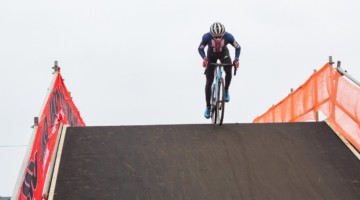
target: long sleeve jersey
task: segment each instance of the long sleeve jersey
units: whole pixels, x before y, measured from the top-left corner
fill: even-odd
[[[209,50],[215,53],[221,53],[227,45],[228,44],[230,43],[235,49],[235,58],[239,59],[241,49],[240,45],[237,42],[233,36],[233,35],[227,32],[225,32],[223,37],[222,38],[220,43],[219,44],[215,42],[215,40],[211,34],[210,32],[203,34],[202,40],[198,48],[199,53],[202,58],[204,59],[206,56],[205,52],[204,50],[206,46],[208,46]]]

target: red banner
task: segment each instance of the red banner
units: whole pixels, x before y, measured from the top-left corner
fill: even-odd
[[[73,102],[71,97],[65,86],[62,78],[59,72],[58,72],[54,79],[54,84],[44,106],[44,109],[39,117],[39,121],[30,157],[23,176],[18,195],[18,199],[23,200],[39,200],[41,199],[49,165],[52,158],[60,123],[70,126],[86,126]]]

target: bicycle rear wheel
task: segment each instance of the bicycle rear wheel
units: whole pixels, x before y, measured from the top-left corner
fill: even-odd
[[[216,111],[217,117],[216,122],[217,120],[216,124],[222,125],[224,117],[225,106],[225,102],[224,98],[225,88],[224,80],[225,79],[221,78],[219,83],[218,85],[219,87],[218,92],[218,96],[219,98],[216,105]]]

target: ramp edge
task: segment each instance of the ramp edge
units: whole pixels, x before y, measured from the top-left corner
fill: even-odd
[[[53,200],[54,198],[55,190],[58,174],[60,163],[62,153],[63,149],[64,142],[66,134],[67,126],[64,126],[63,130],[62,131],[59,145],[56,157],[55,165],[54,168],[50,185],[49,195],[48,196],[48,200]]]
[[[355,149],[355,148],[350,142],[345,139],[345,137],[340,134],[336,129],[331,126],[331,122],[330,124],[327,118],[325,121],[327,124],[334,132],[342,141],[349,149],[360,161],[360,152]]]

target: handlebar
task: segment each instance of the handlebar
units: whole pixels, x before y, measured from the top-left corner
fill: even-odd
[[[208,65],[215,66],[235,66],[233,64],[229,63],[208,63]],[[235,68],[234,72],[234,76],[236,76],[237,69]],[[206,74],[207,69],[206,67],[204,74]]]
[[[233,64],[229,63],[208,63],[208,65],[215,66],[233,66]]]

